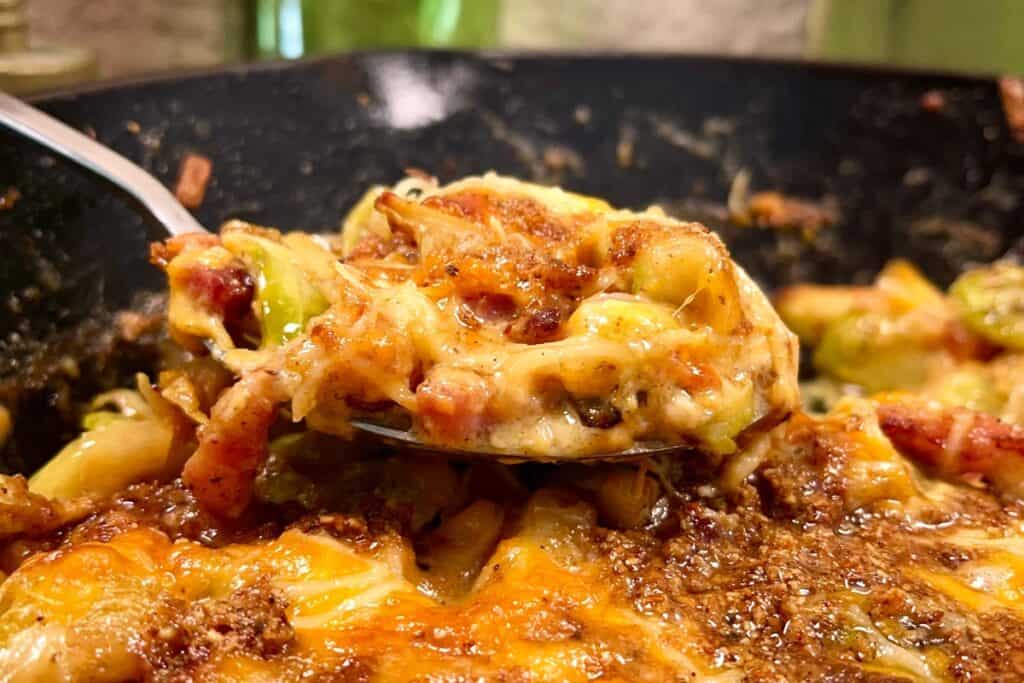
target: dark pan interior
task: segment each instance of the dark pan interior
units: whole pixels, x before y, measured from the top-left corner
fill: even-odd
[[[183,153],[198,152],[213,160],[214,176],[198,216],[209,227],[233,217],[286,228],[330,231],[368,183],[392,183],[409,167],[424,169],[445,180],[491,169],[606,197],[619,206],[641,207],[657,201],[677,215],[706,220],[724,235],[737,259],[767,288],[794,281],[865,281],[890,257],[907,256],[943,285],[967,263],[993,259],[1023,232],[1024,148],[1010,137],[993,80],[782,63],[687,57],[483,57],[445,53],[394,53],[342,56],[319,61],[245,68],[55,95],[38,104],[127,155],[168,183],[173,183]],[[0,378],[4,383],[0,398],[16,411],[16,437],[2,460],[7,469],[31,470],[52,446],[70,436],[66,403],[151,361],[143,348],[120,348],[100,362],[93,357],[110,332],[110,312],[130,305],[138,292],[160,288],[160,276],[146,261],[148,242],[161,236],[129,200],[104,183],[0,129],[0,192],[16,187],[22,198],[0,214]],[[740,170],[749,172],[751,188],[837,202],[840,221],[808,241],[796,233],[733,227],[722,217],[729,186]],[[42,361],[66,352],[82,361],[77,369]],[[942,107],[923,106],[922,95],[938,90]],[[57,380],[73,388],[70,396],[52,391]]]

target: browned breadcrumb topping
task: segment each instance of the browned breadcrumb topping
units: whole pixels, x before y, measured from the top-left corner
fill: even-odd
[[[169,598],[154,607],[153,617],[146,631],[146,647],[141,653],[153,669],[153,681],[191,681],[190,671],[213,657],[238,653],[263,659],[281,656],[287,653],[295,635],[285,616],[286,599],[265,580],[237,589],[225,598],[191,603]]]

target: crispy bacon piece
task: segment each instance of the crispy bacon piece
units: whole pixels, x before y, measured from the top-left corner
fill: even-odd
[[[638,251],[650,238],[654,231],[650,230],[645,230],[642,224],[637,223],[629,226],[616,228],[611,237],[611,246],[609,250],[609,259],[617,265],[628,265],[632,263]]]
[[[434,373],[418,386],[416,393],[417,409],[425,431],[434,437],[449,441],[459,441],[468,438],[481,429],[484,423],[488,397],[488,389],[483,379],[471,372],[460,370],[449,370],[443,373]]]
[[[690,357],[697,355],[684,353],[677,351],[673,356],[673,363],[667,367],[667,375],[674,381],[691,393],[695,393],[708,390],[719,390],[722,385],[722,378],[709,361],[696,357]]]
[[[175,195],[181,204],[190,209],[196,209],[201,205],[205,196],[206,189],[212,174],[212,162],[206,157],[189,152],[182,160],[180,172],[175,191]]]
[[[250,308],[255,289],[253,279],[241,261],[236,261],[220,268],[195,267],[189,270],[184,277],[185,288],[191,298],[207,310],[219,315],[229,328],[246,315]]]
[[[931,113],[941,113],[945,108],[947,104],[946,94],[941,90],[934,89],[924,92],[921,96],[919,102],[922,109]]]
[[[512,341],[531,344],[546,342],[556,339],[559,335],[564,321],[571,313],[568,300],[552,297],[550,302],[541,302],[527,307],[506,329],[507,336]]]
[[[816,203],[787,196],[777,192],[760,192],[750,198],[748,209],[753,224],[759,227],[778,229],[798,229],[808,234],[812,235],[822,228],[834,224],[838,219],[836,208],[826,201]]]
[[[220,516],[234,518],[241,514],[251,498],[253,484],[259,468],[266,457],[268,432],[277,414],[278,405],[288,399],[276,375],[268,371],[260,370],[248,375],[224,393],[213,407],[210,423],[200,430],[198,448],[185,465],[183,479],[192,489],[203,508]]]
[[[216,266],[197,262],[177,263],[171,276],[174,286],[182,288],[193,302],[222,319],[226,327],[234,334],[250,312],[255,290],[255,283],[244,263],[240,259],[232,258]],[[219,236],[207,234],[186,234],[173,237],[162,243],[153,243],[150,247],[150,262],[166,270],[170,262],[187,250],[209,249],[220,244]]]
[[[933,403],[911,400],[882,400],[877,409],[880,427],[896,448],[907,457],[933,468],[947,477],[984,476],[1004,492],[1018,494],[1017,480],[1024,478],[1024,428],[1006,423],[991,415],[961,407],[945,408]]]

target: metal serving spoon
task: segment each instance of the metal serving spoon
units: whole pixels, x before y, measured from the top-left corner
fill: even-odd
[[[449,446],[430,444],[422,441],[409,431],[381,425],[361,419],[352,419],[350,422],[354,428],[370,436],[379,443],[426,455],[441,456],[452,459],[475,459],[482,458],[499,461],[508,464],[531,462],[542,462],[587,463],[617,461],[637,461],[645,458],[678,453],[692,448],[684,444],[667,445],[659,443],[642,443],[626,450],[582,456],[560,457],[519,454],[497,450],[485,450],[481,449],[469,450]]]
[[[139,201],[171,235],[208,232],[161,182],[137,165],[109,148],[36,108],[0,91],[0,123],[114,183]],[[352,420],[353,427],[381,443],[421,453],[462,459],[477,458],[498,459],[509,462],[570,460],[554,457],[549,458],[497,451],[469,450],[425,443],[409,431],[384,426],[361,420]],[[686,445],[667,446],[658,444],[639,446],[623,451],[570,459],[575,462],[618,460],[632,460],[686,450]]]
[[[171,235],[207,231],[161,182],[134,163],[84,134],[36,108],[0,91],[0,123],[30,139],[109,180],[136,198]]]

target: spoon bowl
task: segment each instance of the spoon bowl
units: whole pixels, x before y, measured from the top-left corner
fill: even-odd
[[[352,427],[383,445],[403,448],[407,451],[425,455],[431,455],[454,459],[484,459],[495,460],[507,464],[534,462],[564,463],[629,462],[657,456],[677,454],[692,449],[684,444],[667,445],[659,442],[644,443],[625,450],[570,458],[550,457],[531,454],[518,454],[495,450],[476,449],[472,450],[442,445],[431,444],[423,441],[410,431],[381,425],[359,419],[351,420]]]

